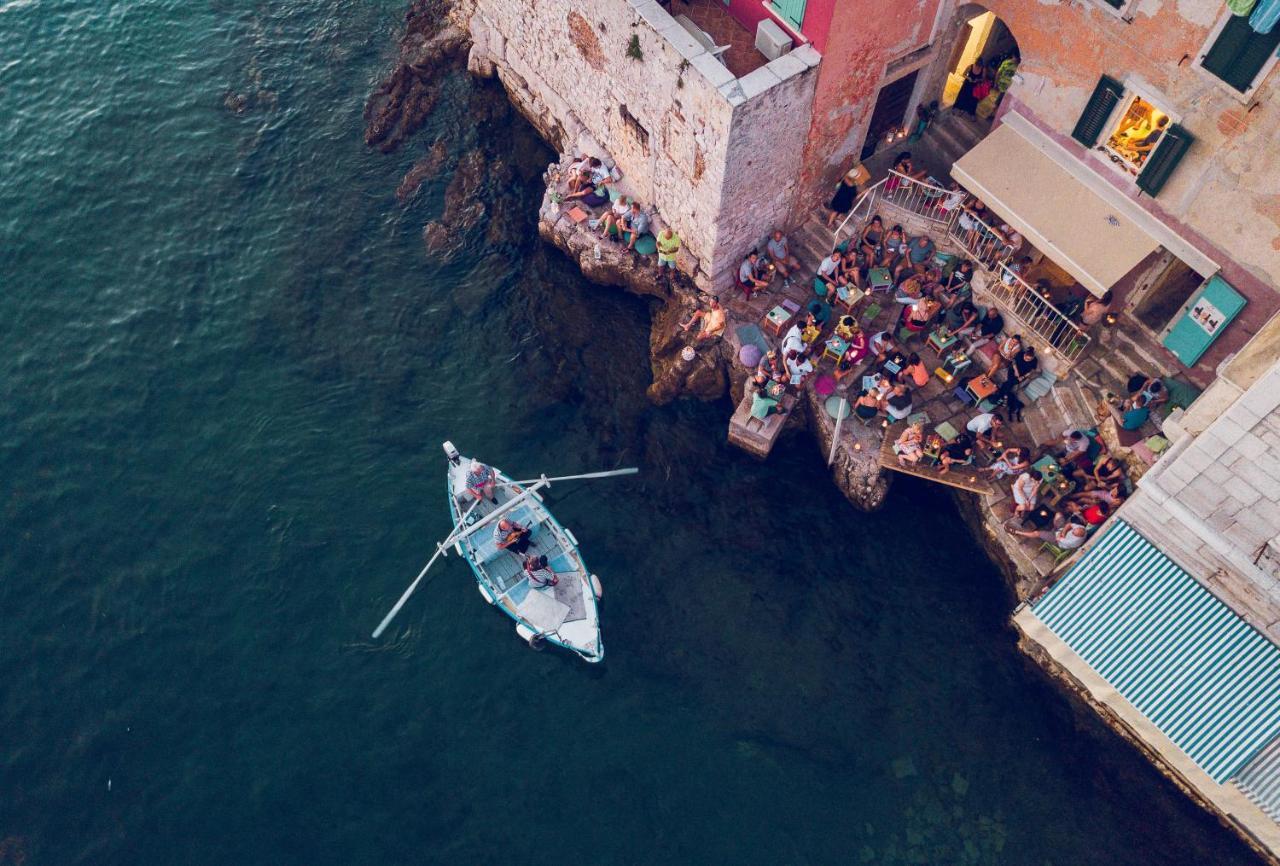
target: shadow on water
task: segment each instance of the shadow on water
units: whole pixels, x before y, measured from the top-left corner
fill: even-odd
[[[1091,717],[1077,712],[1018,655],[1006,623],[1011,599],[941,491],[900,482],[882,513],[859,515],[837,493],[810,438],[794,436],[764,465],[726,447],[727,404],[650,405],[647,302],[589,284],[535,234],[538,173],[551,156],[493,86],[452,75],[425,130],[392,157],[363,147],[360,105],[391,59],[403,1],[85,5],[54,0],[0,11],[0,57],[20,58],[0,76],[0,263],[9,279],[0,300],[0,509],[1,696],[0,863],[486,863],[532,853],[598,863],[1248,863],[1242,848]],[[447,529],[439,444],[445,437],[519,475],[641,465],[639,477],[551,489],[557,515],[575,530],[604,586],[605,665],[589,669],[558,652],[530,653],[451,556],[379,643],[367,635]],[[456,217],[449,244],[428,253],[422,226]],[[420,187],[401,186],[417,165]]]

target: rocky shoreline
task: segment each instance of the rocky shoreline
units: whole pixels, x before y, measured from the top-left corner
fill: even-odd
[[[652,379],[646,394],[659,406],[681,397],[740,402],[750,370],[739,362],[736,323],[731,315],[723,338],[697,348],[691,359],[684,358],[689,336],[678,327],[705,299],[694,277],[699,275],[696,261],[685,261],[674,277],[660,275],[653,257],[641,257],[612,243],[599,243],[592,231],[570,219],[551,196],[553,170],[567,167],[581,131],[562,129],[550,107],[538,104],[511,73],[503,74],[469,35],[470,0],[413,0],[407,13],[398,66],[370,97],[366,109],[366,143],[391,153],[421,127],[437,102],[443,75],[460,70],[465,56],[468,73],[481,78],[500,78],[511,108],[520,113],[562,158],[544,171],[544,194],[537,219],[541,239],[564,253],[588,280],[654,300],[649,341]],[[510,178],[512,170],[503,157],[474,150],[458,158],[441,217],[423,227],[424,242],[429,252],[447,259],[459,249],[461,237],[487,219],[502,226],[523,203],[499,196],[498,206],[487,209],[476,193],[490,184]],[[880,430],[846,423],[831,469],[834,483],[857,509],[871,512],[884,504],[893,474],[879,467]],[[1080,701],[1072,705],[1079,714],[1090,708],[1103,723],[1139,749],[1159,771],[1267,860],[1275,863],[1258,843],[1207,803],[1068,672],[1019,632],[1018,647],[1054,685]],[[959,514],[1002,575],[1016,603],[1034,597],[1044,581],[1018,564],[1006,536],[974,494],[953,490]],[[784,436],[806,430],[825,459],[836,427],[820,396],[805,388],[785,423]],[[403,201],[412,196],[422,182],[442,171],[451,160],[441,142],[435,142],[406,175],[396,195]]]

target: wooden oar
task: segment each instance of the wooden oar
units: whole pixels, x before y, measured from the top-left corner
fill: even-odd
[[[472,534],[515,506],[524,500],[541,487],[545,486],[545,482],[539,481],[521,493],[470,526],[464,526],[456,529],[444,541],[437,543],[437,551],[387,614],[372,634],[372,638],[378,638],[402,608],[437,559],[444,554],[449,545]],[[464,523],[466,518],[481,501],[477,499],[464,514],[460,523]]]
[[[572,480],[602,478],[616,476],[637,474],[639,470],[636,466],[623,469],[575,475],[548,478],[544,476],[540,478],[517,481],[506,482],[498,486],[524,485],[542,481],[546,483]]]

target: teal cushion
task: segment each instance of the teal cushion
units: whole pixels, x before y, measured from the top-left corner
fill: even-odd
[[[634,248],[636,252],[642,255],[647,255],[655,253],[657,249],[657,245],[656,238],[651,234],[645,232],[636,242]]]

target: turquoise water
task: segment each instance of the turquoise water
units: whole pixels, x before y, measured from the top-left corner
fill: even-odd
[[[395,156],[370,153],[361,141],[363,99],[392,64],[404,3],[0,0],[0,611],[0,864],[474,863],[562,857],[585,863],[1249,863],[1244,849],[1085,713],[1077,714],[1017,653],[1006,623],[1011,600],[939,491],[902,482],[881,514],[856,514],[828,482],[813,444],[799,436],[762,466],[724,447],[725,405],[648,406],[646,304],[588,284],[533,236],[537,171],[549,156],[488,88],[454,77],[426,129]],[[519,475],[641,465],[639,478],[554,488],[551,499],[604,580],[607,663],[597,668],[521,645],[505,617],[483,605],[463,566],[448,559],[379,644],[367,636],[447,529],[440,444],[445,437]],[[403,174],[438,137],[454,158],[476,145],[515,174],[501,185],[522,204],[506,232],[471,232],[459,263],[432,261],[420,241],[421,225],[441,212],[448,170],[402,204],[393,194]]]

